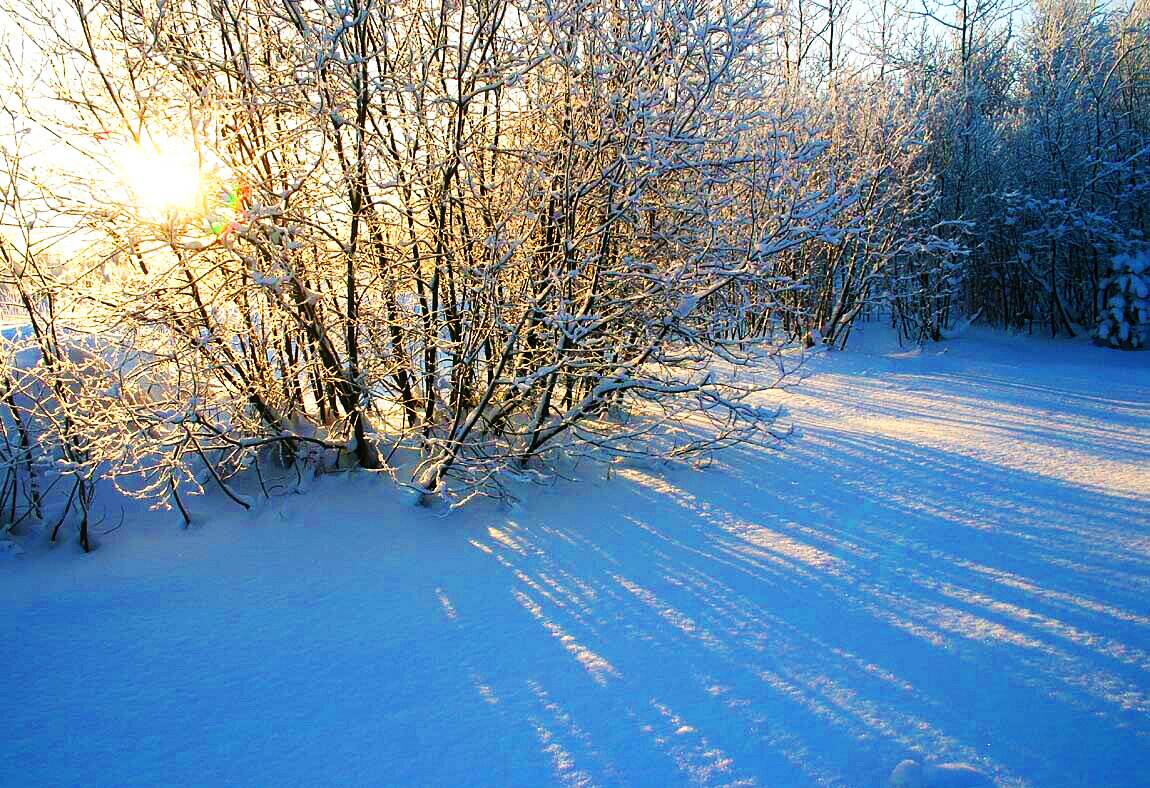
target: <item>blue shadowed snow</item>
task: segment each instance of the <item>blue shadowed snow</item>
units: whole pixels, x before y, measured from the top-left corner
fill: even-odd
[[[68,546],[0,560],[0,699],[7,724],[0,755],[0,785],[648,785],[879,786],[901,760],[967,763],[1002,786],[1140,786],[1150,780],[1150,355],[977,332],[918,352],[859,337],[860,350],[819,357],[811,380],[786,398],[804,437],[781,454],[732,449],[706,470],[617,465],[611,478],[525,489],[522,505],[479,504],[445,517],[403,504],[387,483],[367,477],[326,477],[307,494],[273,499],[252,516],[196,499],[202,524],[184,532],[173,515],[136,516],[87,557]]]

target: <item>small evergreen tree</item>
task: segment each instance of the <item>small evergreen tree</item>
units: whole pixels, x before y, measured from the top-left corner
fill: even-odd
[[[1112,259],[1110,276],[1102,280],[1103,307],[1096,335],[1100,342],[1120,349],[1131,350],[1145,347],[1150,340],[1150,250],[1138,253],[1117,255]]]

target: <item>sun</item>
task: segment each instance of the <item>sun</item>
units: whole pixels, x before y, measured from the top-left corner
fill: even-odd
[[[118,166],[122,180],[130,192],[135,205],[143,214],[166,218],[175,213],[193,212],[200,208],[203,201],[204,183],[201,158],[193,144],[173,138],[153,138],[126,145],[118,154]]]

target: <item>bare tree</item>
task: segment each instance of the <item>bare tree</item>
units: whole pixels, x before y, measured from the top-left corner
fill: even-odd
[[[774,258],[823,232],[843,205],[842,195],[812,179],[826,150],[805,118],[774,102],[776,83],[763,58],[772,11],[758,1],[534,5],[496,0],[454,3],[176,2],[154,8],[131,0],[69,5],[72,20],[41,41],[42,56],[60,64],[53,87],[61,99],[40,120],[106,175],[57,194],[96,268],[68,291],[69,307],[90,335],[111,338],[122,351],[115,369],[125,397],[96,409],[137,436],[101,456],[127,489],[185,508],[180,495],[214,484],[234,496],[230,475],[272,457],[282,464],[349,462],[388,471],[428,499],[499,492],[501,474],[546,466],[558,454],[652,453],[676,456],[744,440],[775,440],[775,413],[754,398],[784,373],[733,377],[720,369],[759,364],[787,339],[772,327],[789,319]],[[125,158],[160,164],[178,153],[191,161],[198,186],[186,200],[150,199],[122,171]]]

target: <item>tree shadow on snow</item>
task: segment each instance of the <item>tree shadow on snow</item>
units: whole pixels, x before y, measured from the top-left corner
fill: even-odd
[[[1006,785],[1134,785],[1145,773],[1150,740],[1150,617],[1143,612],[1150,579],[1145,503],[899,440],[827,431],[817,452],[790,451],[782,457],[732,450],[711,472],[625,467],[611,480],[539,495],[469,541],[506,577],[509,601],[501,615],[531,622],[507,648],[530,657],[517,672],[497,663],[482,671],[481,691],[526,704],[540,751],[552,757],[556,779],[631,784],[654,782],[878,785],[901,758],[968,761]],[[463,585],[446,593],[467,596]]]

